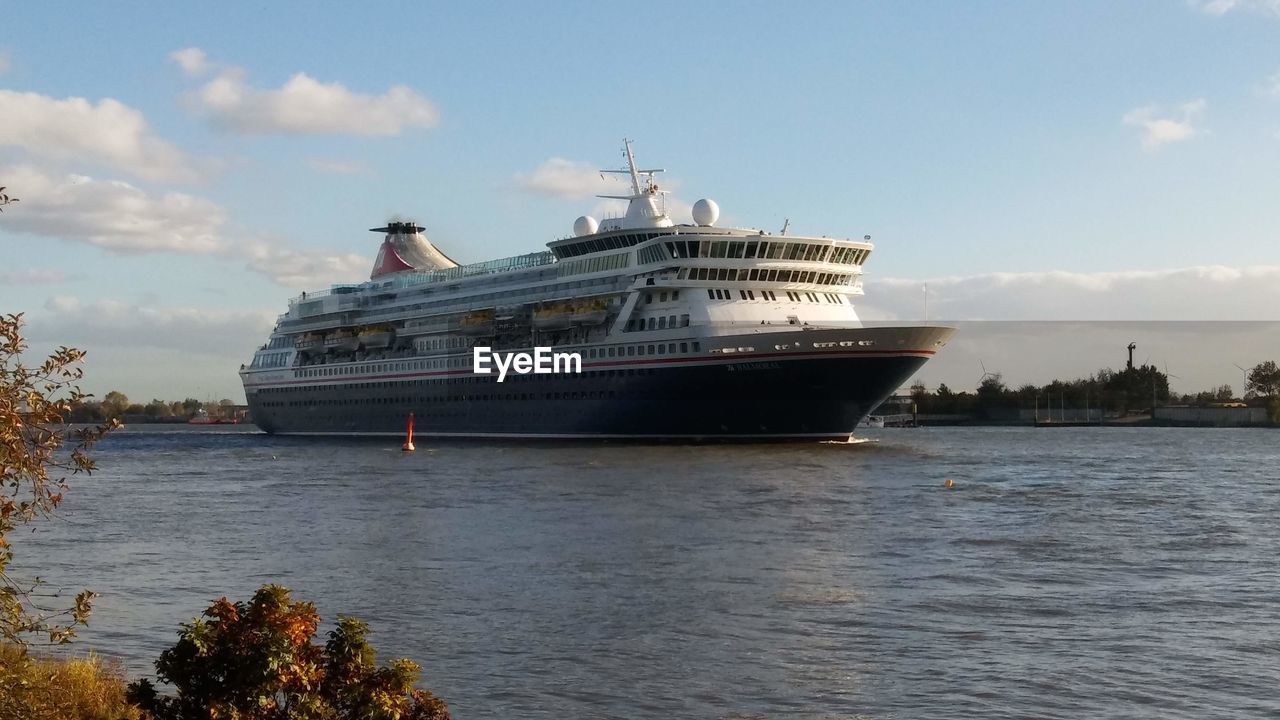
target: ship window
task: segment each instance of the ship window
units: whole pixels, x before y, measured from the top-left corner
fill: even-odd
[[[710,299],[715,299],[715,293],[713,289],[708,289],[707,292]]]
[[[662,302],[667,302],[668,300],[668,293],[663,291],[660,295],[659,301]]]
[[[756,241],[751,241],[746,243],[745,248],[745,252],[744,256],[747,258],[755,258],[758,244]]]
[[[671,294],[671,300],[676,302],[679,298],[679,290],[673,290]]]
[[[755,299],[754,292],[749,290],[747,292],[747,296],[749,300],[753,300]]]
[[[727,258],[742,258],[744,250],[744,243],[740,241],[729,242]]]
[[[746,300],[747,298],[746,292],[747,291],[743,290],[738,291],[740,292],[741,299]]]
[[[648,330],[652,330],[656,329],[656,317],[650,317],[647,322],[648,326]]]
[[[666,329],[667,325],[667,318],[664,316],[658,318],[658,329]]]
[[[728,243],[724,241],[716,241],[712,243],[711,253],[711,257],[716,258],[722,258],[726,257]]]
[[[645,303],[648,304],[652,304],[653,300],[653,296],[652,293],[646,293],[645,298]]]
[[[647,348],[647,353],[645,354],[651,355],[655,354],[655,346],[653,345],[648,345]]]
[[[628,346],[627,349],[627,355],[630,356],[634,356],[636,355],[635,346]]]
[[[696,352],[700,351],[700,342],[696,341],[695,340],[692,344],[692,349]]]
[[[681,342],[680,345],[680,352],[683,353],[687,353],[688,351],[688,343],[686,342]]]
[[[668,327],[672,328],[676,327],[676,316],[671,314],[668,318]]]
[[[688,327],[690,323],[688,314],[683,314],[679,317],[681,317],[681,327]]]
[[[611,346],[611,347],[607,348],[607,353],[608,357],[614,357],[615,355],[615,348]]]

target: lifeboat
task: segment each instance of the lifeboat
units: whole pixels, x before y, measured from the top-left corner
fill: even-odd
[[[324,345],[327,350],[346,352],[351,352],[357,349],[360,343],[360,339],[357,334],[348,329],[342,329],[333,332],[326,337],[324,341]]]
[[[466,313],[461,319],[459,329],[462,334],[472,336],[492,334],[495,316],[493,308]]]
[[[391,343],[394,336],[394,331],[392,327],[384,325],[366,327],[361,329],[358,334],[360,344],[367,349],[379,349],[388,347]]]
[[[304,352],[311,352],[322,348],[325,337],[323,333],[315,332],[311,332],[303,335],[295,340],[295,346],[297,350]]]
[[[607,317],[607,304],[602,300],[567,301],[553,303],[534,310],[533,317],[533,326],[541,330],[563,329],[574,326],[603,324]]]
[[[576,303],[570,315],[570,323],[574,325],[601,325],[607,317],[607,304],[602,300],[588,300]]]
[[[532,322],[533,327],[540,330],[555,330],[568,328],[571,324],[571,317],[573,310],[572,305],[567,302],[556,302],[537,308],[533,311]]]

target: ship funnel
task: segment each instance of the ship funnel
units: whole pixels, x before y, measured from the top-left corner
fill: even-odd
[[[439,270],[457,267],[458,264],[433,245],[423,234],[424,228],[412,222],[391,222],[385,227],[371,229],[371,231],[386,233],[369,279],[375,279],[389,274],[406,271],[422,271]]]

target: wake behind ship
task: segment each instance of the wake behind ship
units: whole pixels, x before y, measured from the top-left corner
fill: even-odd
[[[476,437],[755,439],[841,439],[946,343],[954,329],[934,326],[865,327],[855,312],[863,267],[874,247],[869,241],[808,237],[717,227],[719,208],[709,199],[694,204],[692,225],[673,222],[651,170],[637,170],[629,143],[624,143],[626,170],[630,189],[626,214],[614,219],[577,218],[573,237],[549,242],[547,251],[460,266],[426,240],[420,225],[396,221],[374,231],[386,233],[368,281],[295,297],[241,376],[253,421],[267,433],[330,434],[400,434],[412,412],[420,435]],[[502,354],[545,348],[581,357],[581,373],[482,375],[473,364],[476,347]]]

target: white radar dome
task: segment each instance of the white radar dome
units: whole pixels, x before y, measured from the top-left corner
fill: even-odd
[[[581,216],[574,222],[574,234],[579,237],[596,233],[598,229],[599,225],[598,221],[593,217],[589,216]]]
[[[693,219],[696,224],[700,226],[713,226],[718,219],[719,215],[719,207],[713,200],[707,199],[700,199],[693,205],[692,212]]]

